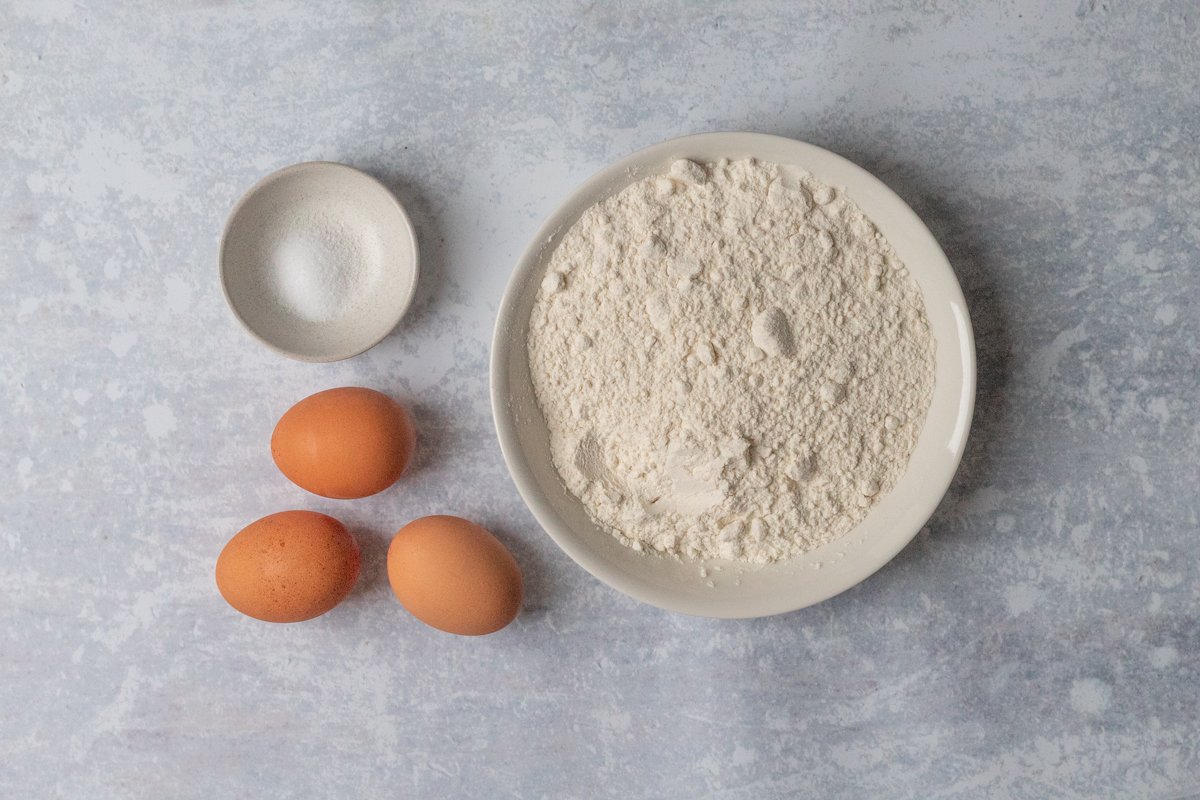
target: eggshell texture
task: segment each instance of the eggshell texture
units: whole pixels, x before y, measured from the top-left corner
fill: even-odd
[[[459,517],[438,515],[418,519],[401,528],[392,541],[388,551],[387,566],[390,585],[403,606],[423,623],[447,632],[463,635],[483,635],[497,631],[509,624],[519,613],[523,595],[523,583],[519,567],[505,546],[484,528]]]
[[[376,494],[395,483],[407,467],[414,449],[415,435],[407,411],[388,396],[367,388],[347,387],[320,392],[300,401],[285,413],[276,425],[271,441],[272,458],[283,474],[300,487],[315,494],[334,499],[354,499]]]
[[[360,551],[355,541],[341,522],[324,514],[308,511],[287,511],[267,516],[245,527],[228,542],[218,558],[216,566],[216,582],[221,595],[233,608],[251,617],[268,622],[296,622],[311,619],[332,609],[350,593],[360,573]]]

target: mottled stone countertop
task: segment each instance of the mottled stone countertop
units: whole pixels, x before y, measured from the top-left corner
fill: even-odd
[[[1200,8],[1193,2],[862,3],[643,3],[101,2],[97,0],[0,0],[0,562],[0,796],[7,798],[427,797],[532,798],[909,798],[1192,797],[1200,793],[1200,366]],[[686,133],[731,129],[781,133],[828,147],[870,168],[913,206],[943,244],[966,292],[978,340],[979,395],[968,452],[950,493],[914,544],[867,582],[822,605],[780,617],[742,622],[688,618],[640,605],[591,578],[560,553],[527,512],[507,475],[492,431],[486,376],[491,324],[515,257],[554,207],[590,173],[641,146]],[[216,238],[233,201],[265,171],[311,158],[345,161],[381,177],[407,205],[417,226],[425,271],[413,312],[383,344],[356,359],[321,367],[279,358],[238,329],[216,285]],[[412,475],[392,490],[357,504],[313,499],[279,476],[265,446],[275,419],[299,397],[346,383],[375,386],[411,402],[423,442]],[[457,512],[494,528],[526,570],[528,605],[516,624],[486,639],[459,639],[422,627],[393,602],[381,566],[389,534],[415,515]],[[312,623],[273,627],[235,615],[213,590],[212,563],[227,538],[251,519],[292,506],[328,511],[348,521],[365,547],[365,577],[345,604]]]

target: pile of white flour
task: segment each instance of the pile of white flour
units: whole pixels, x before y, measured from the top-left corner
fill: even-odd
[[[681,159],[664,175],[647,177],[586,211],[554,250],[531,316],[528,350],[536,395],[550,429],[553,460],[568,490],[579,498],[597,523],[634,549],[698,558],[724,558],[764,564],[809,551],[852,529],[901,476],[924,421],[934,380],[934,349],[918,288],[889,245],[849,198],[800,171],[750,160],[702,165]]]

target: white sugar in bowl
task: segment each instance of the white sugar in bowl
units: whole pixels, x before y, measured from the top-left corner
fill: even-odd
[[[413,301],[418,275],[418,249],[414,228],[399,201],[380,181],[354,168],[332,162],[308,162],[287,167],[263,178],[240,199],[227,221],[220,247],[220,276],[224,294],[236,318],[254,337],[283,355],[303,361],[328,362],[353,357],[378,343],[395,327]]]

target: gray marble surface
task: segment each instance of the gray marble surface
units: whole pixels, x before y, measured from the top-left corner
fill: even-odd
[[[1200,792],[1200,648],[1198,319],[1200,228],[1200,8],[1193,2],[868,3],[848,12],[841,3],[265,3],[0,0],[0,471],[0,796],[8,798],[661,797],[1184,798]],[[778,132],[829,147],[874,170],[924,217],[947,250],[971,303],[980,361],[978,411],[966,460],[949,495],[915,543],[866,583],[814,609],[749,623],[692,619],[644,607],[589,578],[540,532],[509,481],[492,433],[487,392],[489,329],[511,265],[542,219],[589,173],[638,147],[685,133],[724,129]],[[216,238],[232,202],[265,171],[306,159],[342,160],[381,176],[407,204],[418,226],[425,271],[414,313],[369,354],[332,366],[303,365],[274,356],[235,326],[215,282]],[[344,383],[379,387],[412,403],[422,439],[414,473],[392,491],[356,504],[313,499],[277,474],[266,445],[277,415],[305,394]],[[528,577],[528,607],[511,629],[478,641],[423,628],[393,602],[381,566],[389,535],[406,520],[431,512],[462,513],[494,528],[512,547]],[[345,604],[312,623],[272,627],[233,614],[213,589],[212,563],[228,536],[259,515],[296,506],[331,512],[351,523],[366,552],[364,580]]]

